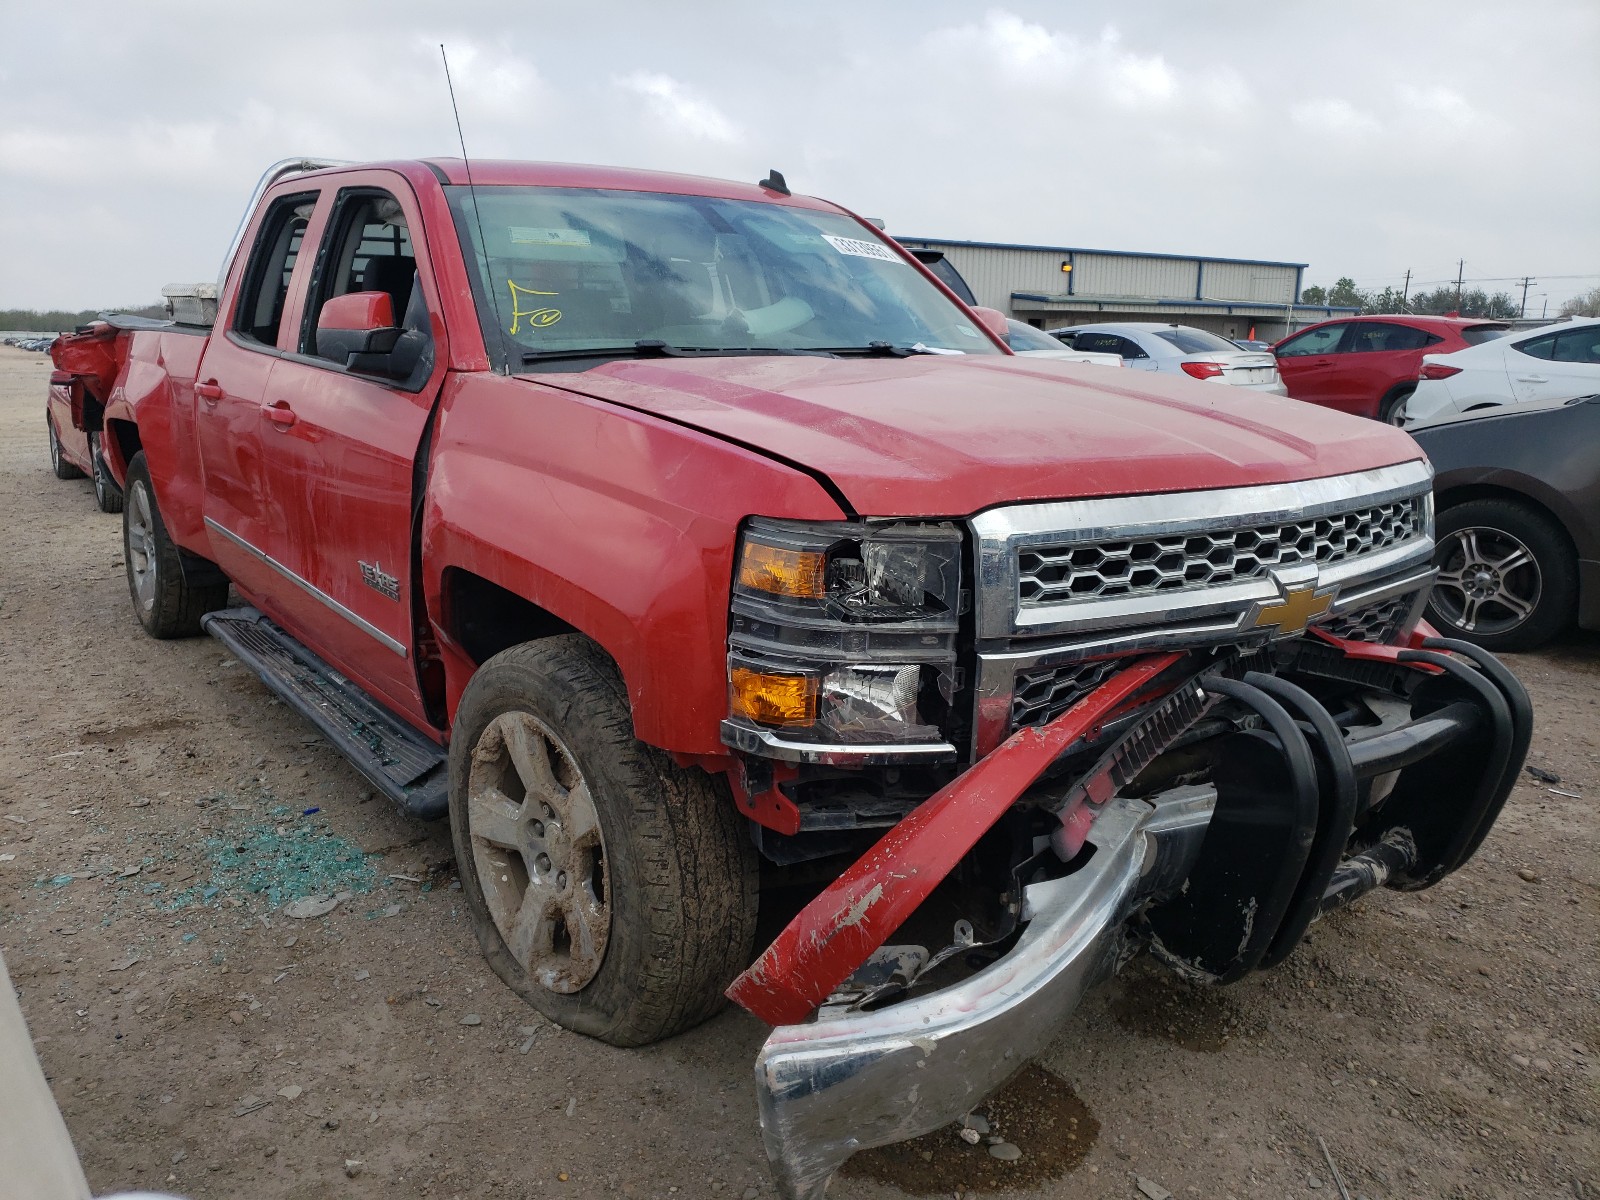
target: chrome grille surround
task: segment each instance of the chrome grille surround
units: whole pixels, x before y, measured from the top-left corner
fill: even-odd
[[[978,659],[972,753],[989,753],[1022,721],[1034,724],[1040,712],[1065,711],[1080,670],[1104,660],[1162,649],[1262,645],[1286,633],[1257,623],[1266,608],[1279,605],[1292,589],[1333,595],[1333,604],[1313,622],[1328,627],[1377,631],[1376,624],[1339,625],[1354,614],[1390,602],[1403,614],[1391,637],[1419,618],[1433,577],[1431,469],[1422,459],[1375,470],[1279,485],[1013,506],[990,510],[972,519],[977,559],[976,622]],[[1292,530],[1297,551],[1306,528],[1330,546],[1341,524],[1347,537],[1324,561],[1283,559],[1280,533],[1278,560],[1218,582],[1198,582],[1026,603],[1022,588],[1024,555],[1070,548],[1128,544],[1131,564],[1133,544],[1205,537],[1214,545],[1239,547],[1238,531]]]
[[[1404,497],[1387,503],[1323,516],[1242,528],[1228,528],[1120,541],[1031,546],[1019,550],[1019,604],[1033,606],[1091,597],[1136,595],[1226,583],[1263,576],[1273,567],[1305,562],[1328,564],[1384,549],[1421,533],[1424,506],[1420,497]]]

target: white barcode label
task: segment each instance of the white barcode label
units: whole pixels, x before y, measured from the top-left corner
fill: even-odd
[[[848,255],[891,262],[904,262],[893,251],[881,244],[865,240],[855,239],[824,234],[823,238],[840,253]]]

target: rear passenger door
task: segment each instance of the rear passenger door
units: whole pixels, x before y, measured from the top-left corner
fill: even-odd
[[[1312,328],[1290,338],[1275,348],[1279,372],[1290,397],[1323,405],[1332,405],[1337,391],[1336,373],[1340,348],[1350,327],[1349,322],[1337,322]]]
[[[267,560],[273,522],[266,506],[267,463],[263,456],[263,408],[273,372],[285,347],[292,345],[298,333],[287,316],[296,309],[309,277],[313,255],[302,252],[316,235],[325,216],[320,189],[286,185],[264,196],[251,237],[241,243],[239,277],[233,282],[196,374],[192,407],[195,440],[203,479],[203,515],[213,558],[254,603],[274,592],[282,582]]]
[[[443,321],[416,200],[403,179],[384,171],[340,175],[292,347],[274,367],[266,399],[267,511],[272,519],[271,553],[294,583],[276,595],[282,621],[297,636],[401,715],[425,725],[414,661],[411,562],[414,468],[444,371]],[[377,374],[337,353],[316,333],[320,311],[330,300],[357,292],[382,294],[406,348],[403,375]]]
[[[1443,339],[1424,330],[1386,321],[1353,322],[1344,345],[1331,405],[1359,415],[1376,418],[1383,398],[1397,385],[1416,382],[1420,371],[1421,357],[1427,348],[1439,344]]]

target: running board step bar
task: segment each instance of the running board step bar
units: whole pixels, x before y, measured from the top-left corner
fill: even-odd
[[[446,815],[448,799],[447,751],[385,711],[352,682],[252,607],[212,612],[201,619],[204,630],[223,643],[286,704],[311,722],[375,787],[413,817],[435,820]]]

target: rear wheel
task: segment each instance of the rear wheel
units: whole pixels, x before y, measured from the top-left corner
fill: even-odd
[[[98,508],[104,513],[120,513],[123,509],[123,494],[110,475],[101,451],[101,434],[91,432],[89,436],[89,443],[94,491]]]
[[[1440,569],[1429,604],[1428,618],[1447,635],[1463,638],[1497,652],[1532,649],[1560,633],[1573,619],[1577,592],[1576,554],[1561,528],[1545,514],[1511,500],[1479,499],[1448,508],[1438,519],[1435,565]]]
[[[513,647],[490,659],[473,676],[458,707],[451,747],[451,827],[463,889],[482,950],[498,975],[534,1007],[560,1025],[617,1045],[644,1045],[694,1026],[723,1007],[722,991],[750,960],[756,912],[757,860],[742,819],[718,782],[699,770],[686,770],[634,737],[626,691],[613,663],[596,645],[580,635],[565,635]]]
[[[47,415],[47,425],[51,466],[56,479],[67,480],[82,478],[83,472],[64,458],[59,436],[54,418]]]
[[[201,616],[226,606],[228,591],[227,583],[194,585],[186,581],[180,551],[168,535],[156,502],[144,454],[140,451],[129,464],[123,516],[125,570],[134,607],[140,623],[151,636],[162,639],[192,636],[201,633]]]
[[[1380,406],[1379,419],[1384,423],[1397,426],[1402,424],[1406,405],[1415,388],[1405,388],[1392,393],[1386,397]]]

